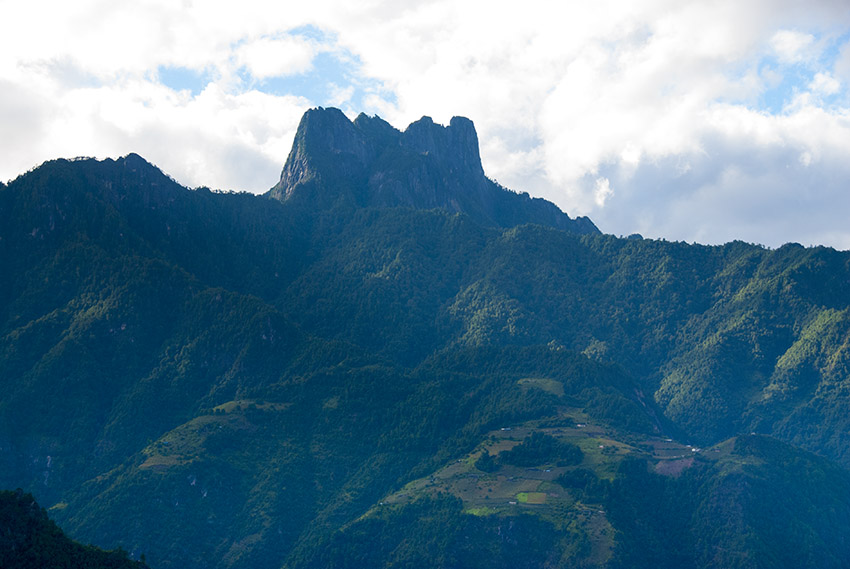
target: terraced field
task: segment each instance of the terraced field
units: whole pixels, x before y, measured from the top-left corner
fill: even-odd
[[[579,491],[564,486],[558,481],[563,475],[576,470],[590,471],[599,479],[612,481],[622,460],[628,456],[644,458],[653,466],[656,473],[675,478],[699,460],[715,461],[724,457],[729,458],[731,443],[704,450],[661,436],[635,440],[633,435],[625,435],[606,425],[593,421],[577,408],[560,408],[557,416],[515,425],[507,425],[489,432],[475,449],[466,456],[444,465],[429,475],[413,481],[381,500],[363,518],[376,514],[380,509],[397,507],[411,503],[420,498],[450,494],[462,500],[465,514],[477,516],[507,516],[530,514],[546,519],[562,529],[584,534],[591,544],[588,558],[603,561],[612,555],[614,530],[602,505],[586,500]],[[485,452],[496,457],[501,453],[511,450],[535,432],[551,436],[562,442],[577,445],[583,453],[581,463],[568,466],[559,466],[555,460],[528,467],[521,467],[499,462],[496,471],[486,472],[476,468],[476,462]],[[545,389],[550,386],[543,380],[522,380],[527,385]]]

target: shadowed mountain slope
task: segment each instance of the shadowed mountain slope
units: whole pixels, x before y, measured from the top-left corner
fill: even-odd
[[[579,233],[599,233],[597,229],[587,217],[572,219],[550,202],[509,191],[486,178],[480,160],[477,135],[471,120],[455,116],[447,127],[435,124],[429,117],[424,117],[401,132],[378,117],[359,115],[353,123],[337,108],[316,108],[305,113],[298,128],[293,147],[283,169],[280,181],[269,192],[270,196],[283,201],[297,200],[317,210],[336,206],[361,207],[411,207],[421,209],[437,208],[466,214],[479,223],[501,227],[508,227],[526,223],[536,223]]]
[[[0,189],[0,487],[27,489],[74,539],[145,554],[153,567],[265,569],[336,566],[767,567],[843,567],[850,510],[850,422],[850,253],[790,244],[774,250],[738,242],[712,247],[582,233],[539,221],[516,225],[488,201],[470,125],[459,118],[447,128],[420,121],[401,134],[379,119],[348,120],[335,110],[308,112],[275,198],[185,189],[135,154],[116,160],[52,160]],[[440,202],[467,191],[454,209]],[[509,200],[526,199],[497,188]]]
[[[7,569],[63,569],[70,568],[93,569],[147,569],[144,563],[130,560],[126,552],[120,550],[108,552],[91,546],[84,546],[74,542],[65,536],[56,524],[50,520],[45,510],[38,505],[31,495],[18,491],[0,491],[0,567]]]

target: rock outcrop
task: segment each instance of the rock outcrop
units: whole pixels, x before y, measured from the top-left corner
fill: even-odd
[[[572,219],[551,202],[506,190],[486,177],[480,159],[477,135],[472,120],[454,116],[447,127],[437,124],[428,116],[409,125],[402,133],[380,118],[361,114],[352,123],[340,110],[332,108],[315,108],[305,113],[299,126],[292,149],[282,171],[281,180],[267,193],[270,197],[284,201],[293,200],[321,210],[337,206],[362,207],[408,207],[424,209],[442,209],[466,214],[485,225],[509,227],[526,223],[535,223],[581,233],[599,233],[594,224],[585,217]]]

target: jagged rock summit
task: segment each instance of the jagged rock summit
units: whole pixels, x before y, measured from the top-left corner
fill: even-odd
[[[327,209],[337,206],[362,207],[408,207],[424,209],[442,209],[466,214],[484,225],[509,227],[526,223],[535,223],[580,233],[599,233],[596,227],[586,216],[572,219],[551,202],[507,190],[486,177],[480,159],[477,135],[472,120],[454,116],[447,127],[437,124],[429,117],[423,117],[400,132],[382,119],[361,114],[352,122],[337,108],[315,108],[304,113],[279,182],[267,193],[272,198],[309,204],[312,208]]]

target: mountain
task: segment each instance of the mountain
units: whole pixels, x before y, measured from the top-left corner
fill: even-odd
[[[0,188],[0,448],[0,487],[26,489],[73,539],[140,555],[156,568],[457,567],[845,567],[850,497],[848,428],[850,253],[790,244],[775,250],[738,242],[716,247],[616,237],[559,226],[521,205],[530,201],[481,179],[473,129],[461,119],[446,128],[420,121],[401,134],[376,118],[351,121],[328,108],[306,114],[278,186],[265,196],[186,189],[136,154],[113,160],[52,160]],[[476,209],[472,195],[485,186],[511,206]],[[438,197],[453,196],[460,208],[447,207]]]
[[[19,491],[0,491],[0,527],[3,531],[0,535],[0,565],[5,569],[60,569],[68,567],[98,569],[144,569],[148,567],[143,563],[129,560],[125,551],[108,552],[89,546],[83,546],[68,539],[56,525],[48,517],[44,509],[39,507],[31,495]]]
[[[705,457],[684,459],[689,463],[678,475],[668,469],[661,474],[641,457],[629,456],[620,462],[613,481],[578,467],[531,492],[518,492],[518,504],[505,506],[491,502],[470,508],[463,505],[476,497],[468,490],[449,495],[424,496],[393,507],[381,506],[333,535],[325,546],[301,566],[308,567],[377,567],[382,566],[471,567],[648,567],[677,569],[715,567],[845,567],[850,549],[840,535],[850,522],[848,472],[817,457],[799,452],[773,439],[744,435],[708,450]],[[476,484],[501,492],[499,473],[477,475]],[[657,462],[665,467],[684,466],[680,459]]]
[[[401,132],[382,119],[361,114],[352,122],[337,108],[316,108],[305,113],[299,125],[292,150],[283,169],[280,181],[269,191],[269,196],[284,201],[293,200],[306,202],[313,209],[345,204],[356,207],[410,207],[420,209],[439,209],[466,214],[480,224],[507,227],[528,223],[536,223],[579,233],[600,233],[587,217],[571,219],[551,202],[506,190],[486,177],[480,161],[477,135],[472,122],[464,117],[453,117],[448,127],[435,124],[430,117],[424,117]]]

